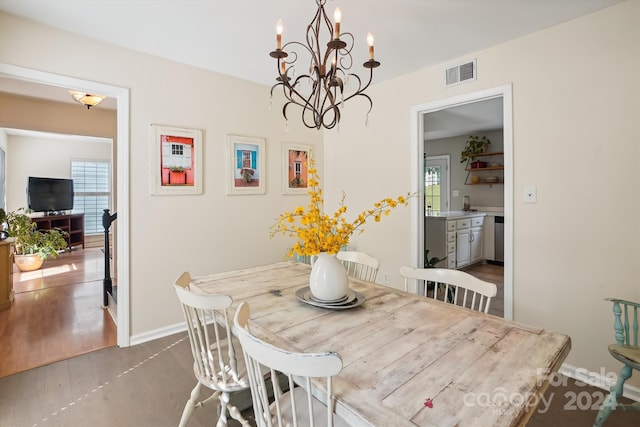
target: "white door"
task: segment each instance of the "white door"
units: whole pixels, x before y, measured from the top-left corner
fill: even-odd
[[[424,184],[425,204],[424,209],[427,214],[431,211],[436,212],[445,211],[449,211],[449,155],[444,156],[437,156],[425,157],[424,168]]]

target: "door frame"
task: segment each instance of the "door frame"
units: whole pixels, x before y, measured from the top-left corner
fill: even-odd
[[[411,183],[412,192],[418,192],[417,207],[411,211],[411,257],[415,267],[422,266],[424,261],[424,196],[421,191],[422,172],[424,155],[424,128],[423,115],[429,113],[457,106],[501,97],[503,101],[504,171],[504,232],[505,236],[504,249],[505,254],[504,265],[504,319],[513,319],[513,188],[513,113],[512,84],[504,85],[433,101],[411,107],[410,113],[411,155]]]
[[[118,219],[116,242],[117,283],[119,288],[117,310],[117,346],[126,347],[130,345],[130,285],[129,281],[130,273],[129,212],[129,125],[129,89],[81,79],[0,63],[0,75],[42,84],[77,90],[83,90],[89,93],[99,93],[108,97],[117,98],[117,139],[116,144],[117,160],[116,164],[117,188],[116,202]]]

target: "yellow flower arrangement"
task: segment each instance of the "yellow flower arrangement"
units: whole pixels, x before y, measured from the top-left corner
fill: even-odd
[[[316,255],[321,252],[336,254],[343,246],[348,244],[350,238],[356,231],[363,232],[363,227],[367,220],[371,218],[378,223],[383,215],[389,215],[392,209],[401,204],[408,205],[408,201],[413,195],[400,196],[395,199],[391,198],[385,198],[374,204],[373,208],[362,212],[350,223],[343,217],[348,208],[344,203],[346,195],[343,191],[340,206],[332,216],[324,213],[324,204],[323,191],[319,185],[319,176],[312,159],[310,160],[309,177],[308,181],[310,201],[306,210],[301,205],[293,211],[288,211],[282,214],[271,227],[271,237],[281,234],[299,239],[289,251],[288,255],[292,257],[295,253],[302,256]]]

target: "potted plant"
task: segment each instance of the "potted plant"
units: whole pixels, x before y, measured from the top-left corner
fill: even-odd
[[[10,212],[6,215],[6,221],[8,225],[8,236],[14,238],[14,246],[15,250],[14,257],[16,263],[21,271],[30,271],[39,269],[45,260],[57,257],[59,252],[68,247],[67,242],[64,237],[67,233],[60,229],[42,230],[38,230],[36,225],[29,216],[25,213],[23,207],[16,211]]]
[[[486,136],[478,136],[472,135],[467,139],[466,144],[461,154],[460,162],[462,163],[469,160],[473,160],[476,155],[485,153],[488,146],[491,142]],[[473,168],[485,167],[487,162],[472,162],[470,166]]]
[[[437,264],[447,259],[447,257],[442,258],[436,257],[429,258],[429,250],[425,250],[424,264],[424,268],[437,268]],[[435,286],[435,282],[427,281],[425,285],[427,286],[427,294],[430,290],[432,292],[436,292]],[[454,294],[453,289],[449,288],[448,291],[447,298],[449,302],[453,302]]]
[[[424,268],[436,268],[436,265],[442,261],[446,260],[447,257],[442,258],[442,259],[438,257],[433,257],[429,258],[429,249],[425,250],[424,264]]]

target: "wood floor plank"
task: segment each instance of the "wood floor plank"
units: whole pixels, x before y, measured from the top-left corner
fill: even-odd
[[[100,249],[76,250],[62,254],[56,259],[46,261],[43,268],[34,272],[22,273],[14,268],[14,282],[15,300],[10,309],[0,312],[0,378],[9,375],[46,364],[62,360],[99,349],[116,345],[117,331],[113,320],[106,309],[102,308],[102,279],[104,275],[103,254]]]

